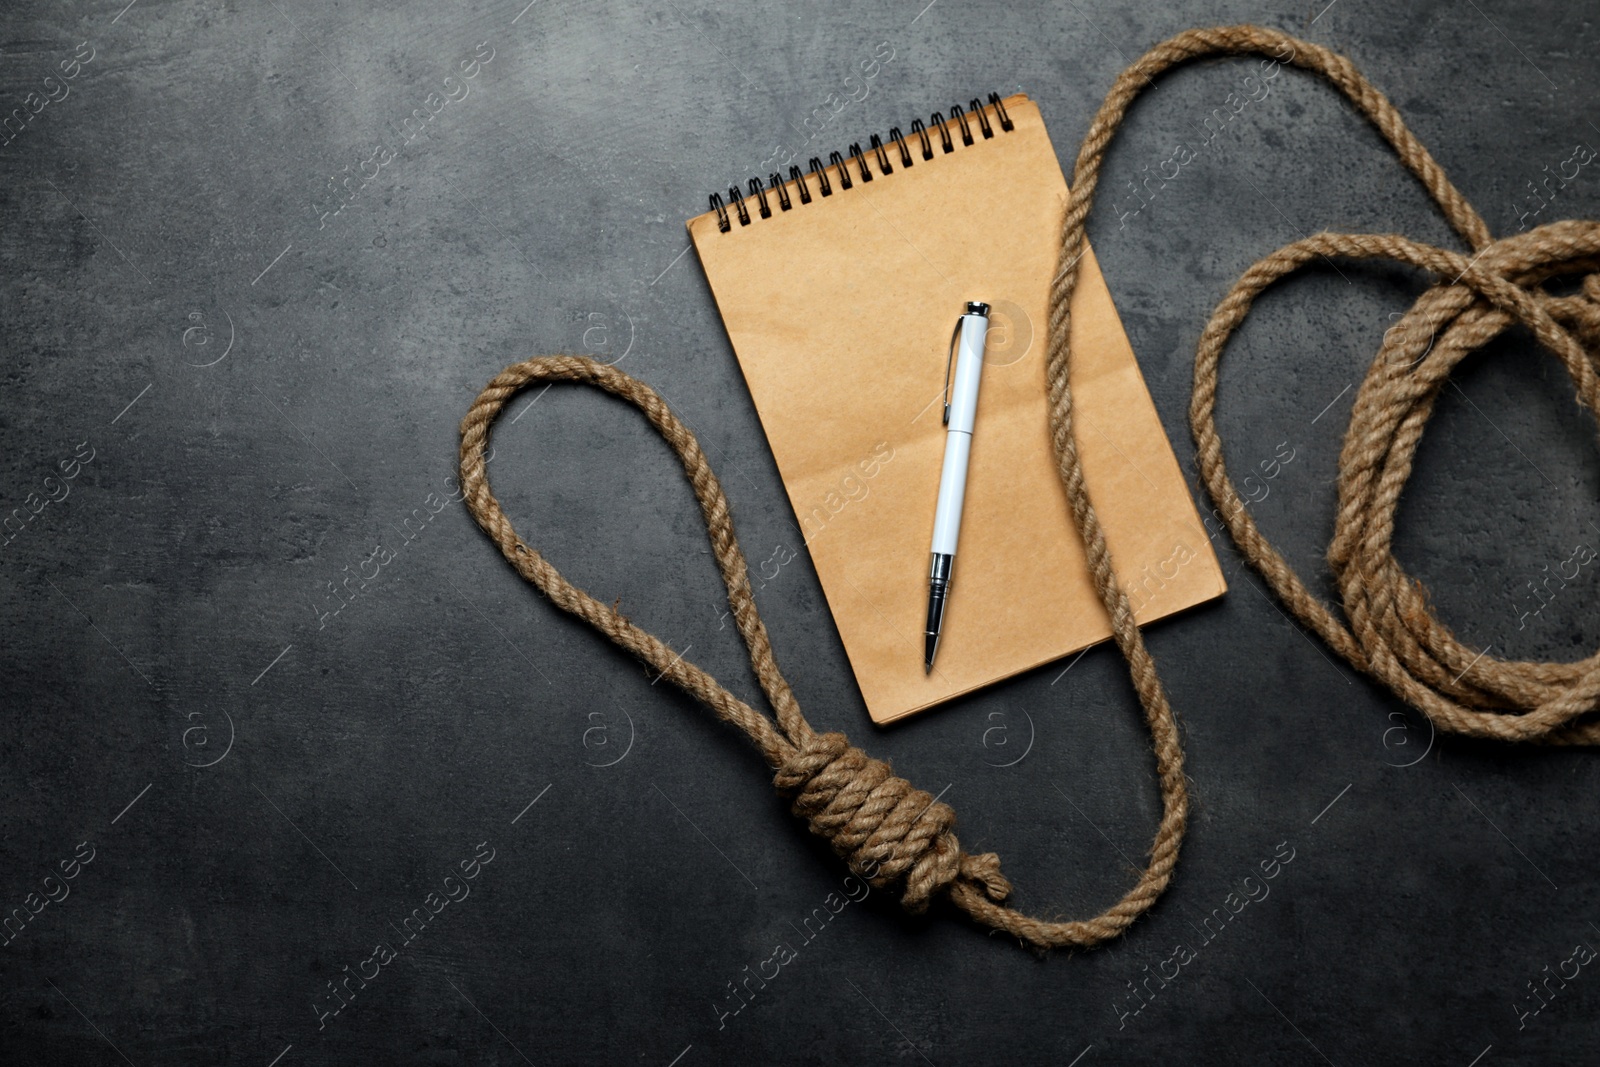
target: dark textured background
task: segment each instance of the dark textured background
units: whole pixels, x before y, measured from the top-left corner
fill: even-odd
[[[828,150],[988,90],[1038,99],[1066,164],[1113,75],[1148,45],[1187,26],[1258,20],[1346,52],[1385,92],[1499,234],[1515,230],[1527,184],[1599,136],[1593,11],[1558,3],[1261,5],[936,2],[792,4],[345,3],[104,0],[5,5],[0,105],[20,107],[80,44],[95,56],[0,154],[1,503],[33,515],[0,551],[4,912],[23,907],[75,849],[94,857],[0,952],[0,1045],[8,1062],[159,1063],[1208,1063],[1579,1062],[1600,1056],[1600,980],[1586,968],[1535,1017],[1525,984],[1600,937],[1592,861],[1600,762],[1593,754],[1446,741],[1286,619],[1223,538],[1229,596],[1148,634],[1185,728],[1196,809],[1176,881],[1161,904],[1110,949],[1039,959],[950,916],[911,922],[878,896],[849,906],[722,1029],[716,1004],[843,881],[844,870],[784,810],[749,744],[532,592],[449,502],[457,423],[479,386],[515,357],[588,349],[661,388],[708,448],[753,560],[800,538],[683,224],[713,189],[750,176],[880,41],[895,55],[810,147]],[[1064,917],[1097,913],[1129,885],[1158,814],[1146,739],[1118,654],[1104,647],[881,732],[871,729],[804,553],[758,595],[781,659],[813,724],[843,730],[957,807],[965,844],[1000,851],[1026,909]],[[1207,62],[1170,76],[1139,105],[1111,154],[1091,234],[1167,429],[1190,473],[1189,370],[1199,325],[1236,275],[1261,254],[1314,229],[1392,230],[1447,244],[1448,228],[1376,135],[1326,86],[1290,71],[1141,215],[1120,227],[1109,203],[1238,87],[1245,65]],[[1517,334],[1468,361],[1444,396],[1400,515],[1399,553],[1458,633],[1500,655],[1576,658],[1595,646],[1593,566],[1525,621],[1526,583],[1600,539],[1593,429],[1554,360]],[[665,448],[626,409],[584,390],[557,389],[498,431],[494,484],[525,535],[567,572],[745,694],[753,691],[691,500]],[[1296,566],[1320,576],[1350,385],[1425,278],[1350,264],[1308,272],[1265,298],[1225,360],[1221,423],[1235,465],[1295,449],[1257,515]],[[482,843],[493,862],[340,1013],[318,1023],[329,980],[354,969]],[[491,61],[341,212],[319,227],[329,177],[366,159],[481,41]],[[1275,850],[1295,858],[1140,1014],[1120,1018],[1138,981]],[[1595,164],[1533,222],[1596,212]],[[381,546],[395,555],[344,609],[331,591]]]

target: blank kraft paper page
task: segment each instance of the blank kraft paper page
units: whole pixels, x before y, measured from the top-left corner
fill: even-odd
[[[989,107],[990,138],[970,116],[971,146],[951,121],[953,151],[945,153],[935,127],[928,160],[916,135],[906,139],[913,166],[906,167],[896,142],[885,147],[891,174],[869,150],[872,181],[861,181],[859,162],[847,160],[852,187],[843,189],[837,166],[827,170],[832,192],[824,198],[816,174],[805,175],[811,202],[802,204],[796,182],[787,183],[789,210],[768,190],[769,217],[747,196],[747,225],[733,208],[727,233],[713,211],[687,223],[869,713],[882,724],[1070,654],[1111,636],[1056,470],[1049,434],[1044,372],[1048,283],[1056,268],[1059,226],[1068,188],[1036,105],[1020,94],[1004,101],[1013,130]],[[1072,389],[1084,472],[1118,572],[1143,623],[1222,595],[1223,577],[1092,252],[1085,252],[1072,309]],[[993,305],[954,581],[934,671],[924,674],[923,647],[931,535],[944,446],[942,391],[950,333],[967,300]]]

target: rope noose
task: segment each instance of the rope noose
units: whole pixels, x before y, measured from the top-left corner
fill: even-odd
[[[1058,468],[1093,576],[1150,728],[1163,809],[1147,868],[1125,896],[1097,917],[1060,923],[1035,919],[1004,905],[1011,889],[994,854],[966,854],[953,832],[955,812],[834,733],[814,733],[774,659],[723,493],[696,440],[649,386],[614,368],[577,356],[538,357],[506,368],[486,386],[461,423],[461,479],[468,510],[516,569],[561,608],[580,617],[751,737],[795,810],[859,874],[878,888],[895,888],[909,911],[921,911],[941,895],[978,922],[1038,947],[1090,947],[1119,935],[1160,897],[1171,878],[1187,823],[1188,802],[1177,722],[1111,560],[1079,463],[1070,388],[1069,308],[1103,155],[1133,99],[1163,71],[1203,56],[1259,53],[1323,75],[1375,125],[1471,249],[1470,256],[1387,235],[1321,233],[1281,248],[1249,268],[1214,312],[1198,343],[1191,417],[1202,479],[1242,554],[1300,619],[1350,662],[1425,713],[1440,731],[1512,740],[1582,743],[1600,742],[1600,722],[1590,715],[1600,694],[1600,653],[1573,663],[1501,661],[1462,645],[1428,610],[1424,590],[1401,570],[1391,551],[1394,513],[1425,423],[1452,367],[1512,324],[1523,323],[1563,361],[1584,407],[1600,413],[1600,383],[1586,349],[1600,350],[1600,224],[1562,221],[1497,241],[1385,98],[1340,55],[1269,29],[1239,26],[1186,31],[1154,47],[1119,76],[1084,138],[1062,224],[1060,266],[1051,283],[1047,378],[1051,435]],[[734,619],[776,721],[761,714],[616,610],[574,586],[517,535],[487,485],[484,457],[489,428],[511,396],[534,382],[575,381],[601,388],[635,405],[678,455],[700,505]],[[1260,292],[1311,261],[1332,256],[1393,259],[1441,278],[1385,337],[1357,396],[1339,467],[1339,511],[1328,557],[1340,589],[1346,623],[1315,597],[1259,531],[1227,473],[1215,424],[1216,387],[1222,350]],[[1551,276],[1586,274],[1581,295],[1556,298],[1538,287]]]

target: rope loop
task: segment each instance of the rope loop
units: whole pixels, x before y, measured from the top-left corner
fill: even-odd
[[[1426,589],[1402,568],[1391,550],[1397,512],[1425,426],[1455,366],[1511,326],[1521,324],[1559,358],[1572,381],[1581,407],[1600,413],[1600,380],[1591,354],[1600,348],[1600,224],[1570,219],[1486,243],[1470,256],[1389,234],[1319,234],[1288,245],[1251,268],[1221,303],[1200,340],[1191,413],[1201,477],[1240,552],[1298,617],[1352,664],[1422,711],[1441,732],[1511,741],[1585,745],[1600,742],[1600,723],[1592,717],[1600,691],[1600,653],[1572,663],[1510,662],[1463,643],[1431,612]],[[1327,557],[1340,597],[1342,619],[1317,599],[1261,533],[1227,471],[1215,422],[1218,365],[1226,342],[1261,291],[1314,260],[1335,255],[1348,259],[1381,258],[1417,267],[1440,278],[1386,334],[1356,395],[1338,469],[1339,506]],[[1554,296],[1540,286],[1552,276],[1583,276],[1578,294]]]

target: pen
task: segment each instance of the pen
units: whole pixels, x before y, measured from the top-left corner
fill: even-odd
[[[946,367],[943,420],[947,431],[932,540],[928,609],[925,631],[925,674],[931,672],[939,641],[945,605],[950,594],[952,569],[958,541],[990,309],[987,303],[969,301],[952,334]]]

